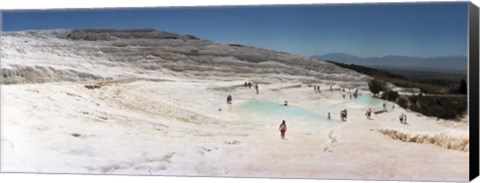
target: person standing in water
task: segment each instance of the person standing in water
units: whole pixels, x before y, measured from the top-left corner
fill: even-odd
[[[328,120],[331,120],[331,115],[329,111],[328,114]]]
[[[288,101],[285,101],[284,104],[284,106],[288,106]]]
[[[279,128],[281,135],[281,139],[283,140],[285,139],[285,135],[287,128],[285,121],[286,120],[282,120],[282,122],[279,127]]]
[[[254,87],[256,91],[257,96],[259,93],[259,89],[258,84],[255,84]]]
[[[244,82],[244,87],[247,88],[248,86],[247,82]]]

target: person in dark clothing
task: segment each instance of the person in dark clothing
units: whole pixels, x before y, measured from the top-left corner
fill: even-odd
[[[233,96],[229,95],[227,97],[227,104],[232,104],[232,97]]]
[[[344,121],[348,120],[347,119],[347,110],[345,109],[340,112],[341,116],[341,120]]]

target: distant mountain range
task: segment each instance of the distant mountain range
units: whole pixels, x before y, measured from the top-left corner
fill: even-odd
[[[352,64],[365,66],[379,68],[401,68],[420,69],[461,70],[467,70],[467,56],[451,56],[431,57],[427,58],[407,56],[398,56],[394,55],[379,57],[368,57],[364,58],[344,53],[328,53],[330,54],[318,55],[314,55],[310,57],[321,60],[326,60],[338,62],[348,64]]]

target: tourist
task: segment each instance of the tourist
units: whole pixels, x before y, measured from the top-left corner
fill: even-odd
[[[259,89],[258,84],[255,84],[254,87],[256,91],[257,96],[259,93]]]
[[[402,112],[400,116],[399,117],[401,125],[402,124],[404,124],[404,115]]]
[[[229,95],[227,97],[227,104],[232,104],[232,97],[233,96]]]
[[[281,139],[283,140],[285,139],[285,135],[287,128],[285,121],[286,120],[283,120],[279,127],[279,128],[281,135]]]
[[[345,109],[341,111],[341,119],[342,121],[346,121],[347,117],[347,110]]]
[[[248,87],[248,83],[246,81],[244,84],[245,89],[246,88]]]
[[[373,109],[369,108],[366,113],[366,115],[367,119],[371,119],[372,111],[372,110]]]
[[[328,120],[331,120],[331,115],[329,111],[328,114]]]
[[[288,101],[284,101],[284,106],[288,106]]]
[[[358,89],[356,89],[353,94],[353,97],[356,98],[358,97]]]

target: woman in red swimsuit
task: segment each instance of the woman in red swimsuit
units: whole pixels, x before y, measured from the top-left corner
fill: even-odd
[[[285,120],[283,120],[279,127],[279,129],[281,133],[281,139],[285,139],[285,133],[287,129],[287,127],[285,123]]]

